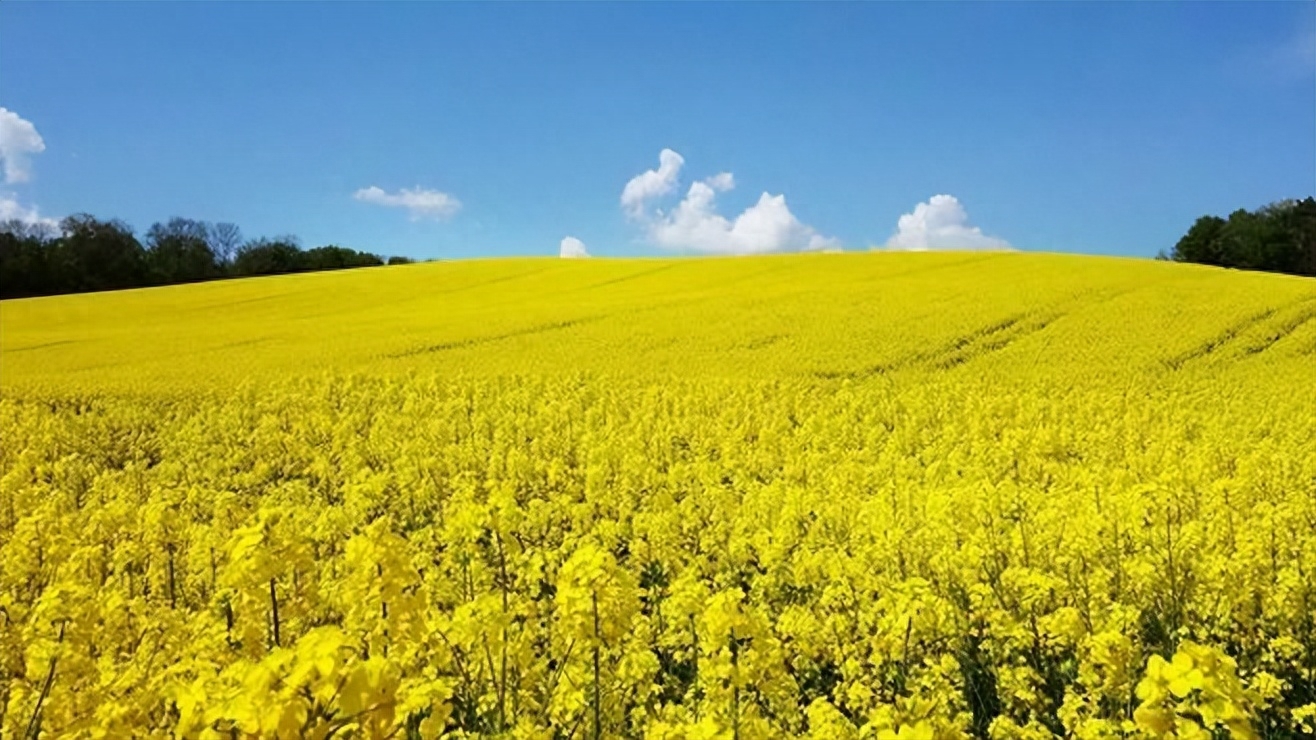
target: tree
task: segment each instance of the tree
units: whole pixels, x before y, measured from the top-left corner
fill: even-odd
[[[233,264],[233,274],[239,276],[274,274],[296,272],[304,269],[303,254],[294,237],[285,236],[270,240],[263,238],[251,240],[238,249]]]
[[[31,223],[18,220],[0,221],[0,299],[170,284],[243,276],[385,265],[384,257],[332,244],[303,252],[295,236],[253,239],[243,243],[240,229],[233,223],[208,224],[202,221],[177,217],[151,226],[142,245],[127,224],[117,220],[102,220],[85,213],[66,217],[57,230],[46,223]],[[392,265],[404,260],[397,257],[387,260]]]
[[[333,245],[329,245],[309,250],[303,254],[304,268],[310,270],[319,270],[340,269],[356,267],[378,266],[384,264],[383,260],[376,255]]]
[[[22,239],[33,239],[43,242],[51,242],[59,236],[59,230],[46,221],[25,221],[18,219],[8,219],[0,223],[0,234],[7,234]]]
[[[240,228],[235,224],[227,222],[221,222],[212,225],[208,231],[208,240],[212,251],[221,265],[226,267],[232,264],[239,246],[242,244],[242,237]]]
[[[1292,208],[1292,200],[1266,206],[1254,212],[1240,210],[1232,214],[1221,236],[1222,247],[1231,264],[1227,265],[1243,269],[1264,270],[1291,273],[1296,269],[1297,245],[1288,222],[1288,213]]]
[[[51,245],[58,233],[46,224],[36,224],[15,220],[0,222],[0,298],[9,298],[44,295],[55,292],[50,266]]]
[[[1292,216],[1295,230],[1295,237],[1298,243],[1298,274],[1316,276],[1316,198],[1309,197],[1295,204]]]
[[[1225,220],[1215,216],[1203,216],[1197,220],[1187,233],[1177,243],[1171,256],[1175,261],[1192,262],[1211,265],[1222,265],[1219,241],[1220,235],[1226,224]]]
[[[173,218],[166,224],[155,223],[147,233],[147,261],[153,284],[170,284],[213,279],[222,275],[222,268],[209,242],[210,228],[203,222],[180,218]]]
[[[145,251],[129,226],[120,220],[101,221],[88,214],[78,214],[65,218],[60,225],[64,235],[57,243],[53,252],[52,267],[60,283],[58,292],[74,292],[121,289],[146,285],[148,272]]]
[[[1225,219],[1214,216],[1202,216],[1177,243],[1170,257],[1175,260],[1242,269],[1261,270],[1316,276],[1316,198],[1309,197],[1303,200],[1284,200],[1250,211],[1238,208]]]
[[[1289,200],[1268,206],[1261,211],[1272,221],[1286,246],[1287,265],[1285,271],[1303,275],[1316,275],[1316,198],[1309,197],[1301,201]]]

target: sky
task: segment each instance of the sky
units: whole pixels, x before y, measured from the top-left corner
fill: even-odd
[[[306,247],[328,244],[424,259],[515,255],[634,256],[755,253],[819,249],[1019,249],[1149,257],[1172,246],[1198,216],[1316,194],[1316,4],[1308,2],[1172,3],[182,3],[30,3],[0,2],[0,218],[55,219],[78,212],[123,219],[139,231],[174,216],[238,223],[248,237],[296,234]]]

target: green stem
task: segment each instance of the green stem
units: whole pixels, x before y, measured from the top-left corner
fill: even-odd
[[[40,716],[43,704],[48,696],[53,684],[58,655],[54,655],[51,659],[47,675],[45,679],[32,716],[24,733],[25,738],[36,739],[40,732]],[[58,637],[58,643],[62,643],[67,622],[61,622]]]
[[[594,730],[593,735],[595,740],[599,740],[602,736],[601,729],[601,717],[600,684],[599,678],[600,674],[600,624],[597,592],[592,597],[594,635],[593,660],[593,726]]]
[[[272,577],[269,582],[269,590],[272,609],[272,615],[273,629],[272,634],[274,647],[280,646],[280,620],[276,590],[276,581]]]
[[[733,729],[733,740],[739,740],[740,736],[739,729],[739,682],[738,659],[739,646],[733,635],[731,652],[732,660],[733,704],[733,715],[732,719]]]

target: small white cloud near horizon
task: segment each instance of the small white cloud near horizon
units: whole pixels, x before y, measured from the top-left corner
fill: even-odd
[[[31,177],[31,157],[44,151],[46,147],[44,141],[32,123],[6,108],[0,106],[0,158],[3,162],[4,182],[10,184],[29,181]]]
[[[451,195],[435,190],[419,188],[404,188],[394,193],[390,193],[374,185],[357,190],[352,196],[356,200],[381,206],[406,209],[413,220],[428,218],[443,220],[450,218],[463,208],[461,202]]]
[[[561,240],[560,244],[559,255],[560,258],[587,258],[591,256],[588,252],[584,243],[576,237],[568,236]]]
[[[899,218],[896,231],[886,243],[885,248],[889,250],[914,251],[943,250],[1008,250],[1013,248],[1006,240],[984,234],[979,227],[969,225],[967,212],[956,197],[945,194],[934,195],[925,203],[918,203],[912,212],[903,215]]]
[[[40,226],[59,231],[59,221],[53,218],[41,216],[36,206],[23,206],[13,194],[0,194],[0,222],[15,220],[29,226]]]
[[[691,184],[685,197],[669,212],[649,208],[650,202],[675,190],[684,158],[670,148],[660,152],[660,167],[635,176],[626,184],[621,197],[622,208],[628,217],[643,224],[649,241],[660,248],[732,255],[835,248],[840,244],[798,220],[790,211],[783,195],[762,194],[757,202],[732,220],[717,212],[716,193],[730,191],[736,186],[733,174],[727,171]]]

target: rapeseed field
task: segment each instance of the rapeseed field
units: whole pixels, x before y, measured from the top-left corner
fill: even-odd
[[[722,260],[471,260],[0,302],[0,736],[7,738],[644,738],[649,739],[1274,738],[1316,735],[1316,281],[1160,262],[1022,253],[810,254]]]

